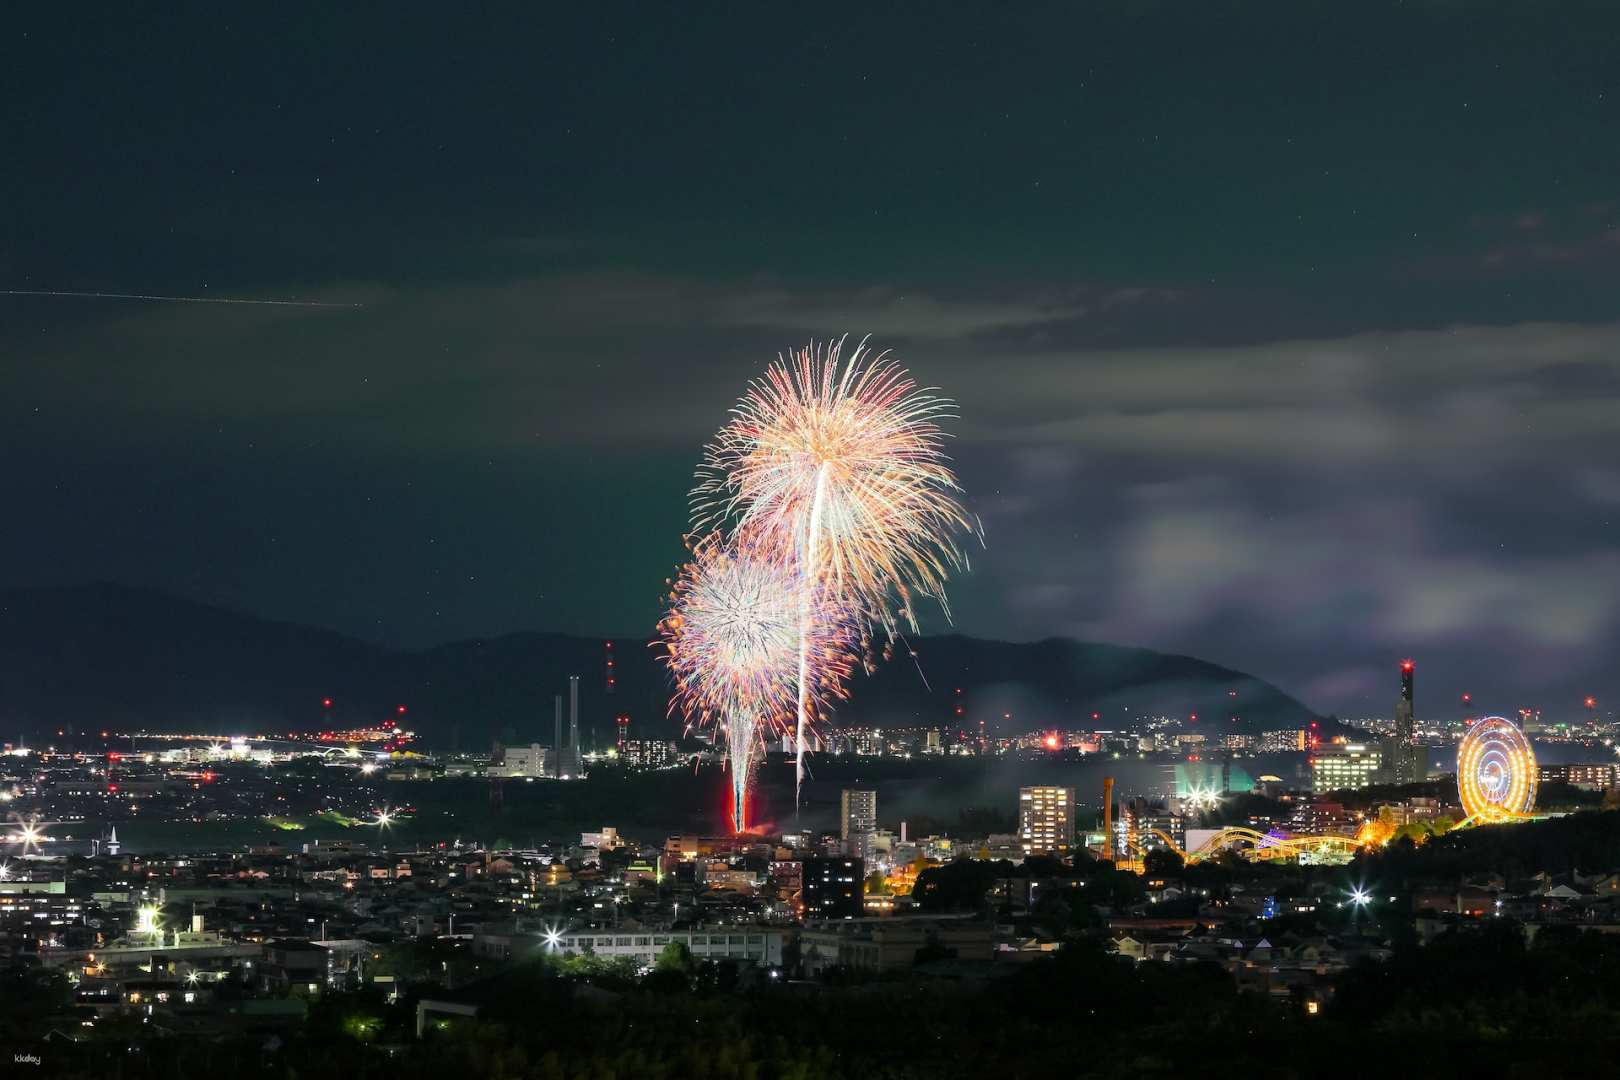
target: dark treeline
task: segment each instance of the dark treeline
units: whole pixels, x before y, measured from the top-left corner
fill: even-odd
[[[4,987],[0,1024],[8,1051],[42,1054],[35,1076],[361,1078],[645,1078],[861,1078],[1096,1076],[1264,1075],[1281,1078],[1366,1075],[1372,1053],[1407,1075],[1453,1076],[1487,1068],[1498,1076],[1605,1075],[1620,1032],[1620,940],[1593,934],[1545,932],[1528,945],[1518,927],[1502,924],[1444,935],[1428,947],[1406,946],[1388,964],[1351,970],[1335,999],[1313,1017],[1296,1002],[1240,994],[1226,972],[1210,965],[1130,964],[1106,955],[1096,943],[1078,942],[1054,958],[1015,967],[998,980],[965,984],[916,978],[832,982],[809,987],[760,985],[723,966],[665,965],[642,980],[607,965],[596,973],[533,960],[468,990],[481,1015],[414,1037],[414,1002],[389,1007],[373,995],[336,995],[314,1005],[308,1023],[268,1049],[262,1036],[216,1042],[163,1037],[130,1025],[139,1053],[120,1043],[37,1043],[38,1028],[62,990],[19,976]]]

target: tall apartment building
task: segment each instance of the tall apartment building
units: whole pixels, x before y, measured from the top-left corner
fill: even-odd
[[[868,834],[877,830],[877,792],[854,789],[843,789],[841,796],[841,838],[846,841],[864,834]]]
[[[1075,789],[1065,787],[1038,786],[1019,788],[1019,840],[1024,854],[1067,856],[1072,849],[1074,840]]]

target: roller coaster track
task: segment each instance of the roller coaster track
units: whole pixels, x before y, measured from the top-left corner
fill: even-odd
[[[1232,851],[1252,861],[1295,860],[1302,854],[1320,855],[1329,854],[1348,856],[1361,849],[1376,846],[1352,836],[1328,835],[1280,837],[1245,827],[1235,826],[1222,829],[1191,852],[1185,851],[1166,833],[1155,828],[1150,831],[1187,863],[1194,863],[1215,857],[1224,852]],[[1139,856],[1144,850],[1138,841],[1135,845]]]

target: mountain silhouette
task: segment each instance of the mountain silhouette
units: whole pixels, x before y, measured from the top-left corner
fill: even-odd
[[[681,726],[666,715],[669,683],[650,638],[613,638],[615,692],[606,694],[607,654],[603,638],[532,632],[458,641],[423,650],[394,650],[321,628],[272,621],[151,590],[101,583],[83,586],[0,590],[0,734],[145,730],[218,734],[291,732],[368,726],[406,710],[402,723],[435,748],[483,749],[493,740],[552,742],[554,693],[566,696],[568,676],[579,675],[582,739],[608,745],[617,715],[630,715],[632,737],[674,737]],[[834,718],[838,725],[976,727],[981,719],[993,735],[1049,728],[1114,728],[1140,716],[1199,717],[1192,729],[1209,735],[1300,727],[1320,718],[1300,702],[1259,678],[1200,660],[1141,648],[1059,639],[1017,644],[952,635],[896,642],[889,659],[856,678]]]

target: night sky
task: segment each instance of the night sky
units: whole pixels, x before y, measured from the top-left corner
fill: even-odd
[[[847,331],[883,346],[963,404],[953,452],[988,541],[952,595],[957,629],[1015,640],[1064,635],[1186,652],[1265,676],[1325,712],[1389,713],[1401,656],[1418,659],[1421,709],[1448,713],[1461,690],[1497,712],[1532,704],[1573,716],[1580,696],[1620,697],[1620,17],[1600,6],[1463,4],[1138,4],[909,6],[887,15],[817,4],[795,22],[760,5],[524,5],[510,18],[421,4],[248,17],[217,4],[165,15],[37,4],[8,13],[1,56],[0,288],[303,298],[364,305],[331,309],[0,297],[0,585],[124,582],[405,646],[526,628],[647,636],[680,548],[691,469],[734,398],[779,350]]]

